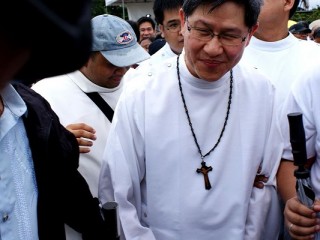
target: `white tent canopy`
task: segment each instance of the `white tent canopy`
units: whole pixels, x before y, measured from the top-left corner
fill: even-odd
[[[153,12],[153,0],[105,0],[105,2],[106,6],[115,5],[119,5],[124,6],[127,8],[128,14],[129,19],[132,20],[136,21],[137,20],[142,16],[144,16],[148,14],[151,14],[153,19],[154,19]]]

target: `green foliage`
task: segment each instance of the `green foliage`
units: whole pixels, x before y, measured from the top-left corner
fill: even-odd
[[[106,12],[105,0],[92,0],[91,10],[91,14],[93,18],[94,17],[98,15],[105,14]]]
[[[105,4],[105,0],[92,0],[91,14],[93,18],[95,16],[107,13],[110,14],[123,18],[123,13],[122,4],[109,6],[106,7]],[[126,7],[124,10],[125,19],[127,20],[128,18],[128,13]]]
[[[310,23],[315,20],[320,19],[320,7],[316,8],[311,11],[299,11],[295,13],[291,20],[297,21],[306,21]]]

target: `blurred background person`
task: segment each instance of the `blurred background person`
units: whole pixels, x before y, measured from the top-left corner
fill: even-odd
[[[127,21],[130,25],[134,31],[134,32],[136,36],[138,42],[140,38],[140,33],[137,22],[132,20],[127,20]]]
[[[140,34],[140,37],[138,41],[139,42],[140,42],[144,39],[150,37],[155,37],[156,33],[156,26],[154,21],[151,17],[145,16],[142,17],[137,20],[137,23]]]
[[[144,68],[154,64],[157,64],[170,58],[176,56],[182,52],[184,41],[183,37],[181,33],[181,23],[179,13],[184,1],[182,0],[155,0],[154,2],[153,9],[157,23],[159,26],[161,32],[161,36],[166,40],[165,44],[162,48],[157,50],[149,59],[138,64],[139,65],[135,69],[131,68],[124,76],[124,82],[128,82],[135,78],[137,71],[144,69],[146,74],[151,74]]]
[[[160,39],[157,39],[150,44],[149,47],[149,53],[151,56],[157,52],[166,44],[166,40],[162,38],[158,38]]]
[[[313,40],[313,35],[315,34],[313,34],[316,28],[317,29],[319,26],[320,28],[320,19],[316,19],[318,20],[315,20],[309,24],[309,28],[311,31],[311,33],[309,35],[311,40]]]
[[[149,47],[151,43],[155,40],[155,37],[152,36],[152,37],[145,38],[140,41],[140,44],[142,48],[144,48],[148,53],[149,51]]]
[[[313,35],[313,41],[317,43],[320,43],[320,27],[319,27],[315,29]]]
[[[300,21],[295,24],[292,25],[289,29],[290,32],[296,37],[303,40],[308,40],[308,37],[311,32],[310,28],[309,30],[309,25],[308,23],[304,21]]]

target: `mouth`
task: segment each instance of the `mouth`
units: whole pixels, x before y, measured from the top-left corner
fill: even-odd
[[[204,62],[202,63],[205,65],[212,68],[212,67],[216,67],[222,64],[224,62],[217,60],[208,59],[204,59],[200,61]]]
[[[120,82],[122,80],[123,76],[115,76],[114,78],[113,76],[113,80],[116,82]]]

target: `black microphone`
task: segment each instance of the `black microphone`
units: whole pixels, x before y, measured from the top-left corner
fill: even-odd
[[[119,219],[118,206],[117,202],[108,202],[104,204],[103,204],[101,209],[102,215],[103,216],[107,231],[108,231],[108,236],[110,236],[112,240],[120,240],[120,224]]]

